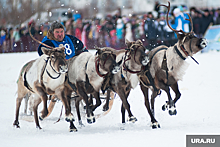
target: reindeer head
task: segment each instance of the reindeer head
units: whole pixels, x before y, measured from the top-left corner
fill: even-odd
[[[49,60],[50,65],[53,69],[55,72],[60,73],[64,73],[68,71],[68,68],[67,63],[65,59],[65,47],[62,45],[61,45],[58,47],[54,48],[43,43],[33,37],[30,31],[31,26],[29,29],[30,37],[31,35],[32,39],[41,44],[45,46],[46,47],[41,47],[42,52],[46,55],[48,56],[50,61]]]
[[[51,67],[58,73],[64,73],[68,71],[67,63],[65,59],[65,47],[63,46],[58,47],[49,49],[44,47],[41,48],[43,53],[49,57],[49,62]]]
[[[116,62],[116,56],[113,49],[107,48],[102,49],[100,48],[96,48],[97,52],[96,53],[97,57],[96,58],[96,63],[100,64],[100,66],[103,70],[108,71],[109,71],[113,74],[115,74],[120,71],[120,67]]]
[[[146,66],[149,61],[149,59],[145,52],[146,50],[146,49],[143,45],[142,41],[140,40],[135,41],[133,42],[129,42],[126,38],[125,43],[127,47],[126,51],[127,50],[130,54],[130,57],[133,58],[136,63],[140,65]]]
[[[168,20],[168,16],[170,9],[170,3],[168,0],[168,6],[164,5],[160,5],[158,6],[163,6],[167,7],[168,11],[167,12],[166,20],[167,24],[171,30],[172,30],[176,33],[178,40],[177,44],[185,54],[187,56],[191,56],[201,50],[207,46],[207,40],[204,38],[200,38],[196,37],[195,33],[193,31],[193,25],[192,20],[189,14],[187,14],[189,18],[190,19],[185,19],[191,22],[191,27],[192,27],[190,32],[188,33],[187,33],[182,30],[176,30],[171,27]]]

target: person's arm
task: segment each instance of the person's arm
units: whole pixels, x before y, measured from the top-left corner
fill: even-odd
[[[68,35],[72,41],[75,49],[75,55],[78,55],[83,52],[88,52],[87,48],[85,47],[87,46],[84,46],[83,42],[74,36],[70,35]]]

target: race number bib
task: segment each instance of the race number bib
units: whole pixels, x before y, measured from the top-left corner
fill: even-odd
[[[65,48],[65,52],[67,55],[71,55],[72,53],[72,51],[69,44],[65,44],[64,46]]]

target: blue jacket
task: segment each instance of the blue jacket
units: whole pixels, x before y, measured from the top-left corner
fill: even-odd
[[[47,36],[44,37],[42,41],[44,43],[49,46],[54,47],[58,47],[62,43],[65,48],[66,59],[72,58],[72,57],[81,53],[85,51],[88,52],[88,51],[81,41],[77,38],[75,36],[69,35],[65,35],[64,40],[61,42],[56,41],[48,39]],[[40,57],[43,53],[41,49],[42,46],[43,48],[43,46],[41,43],[38,48],[38,53]]]

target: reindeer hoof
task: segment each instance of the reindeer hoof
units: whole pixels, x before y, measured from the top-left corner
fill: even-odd
[[[162,106],[162,110],[165,111],[167,108],[167,103]]]
[[[172,117],[172,115],[176,115],[177,113],[176,109],[172,110],[169,110],[169,113]]]
[[[65,121],[70,122],[71,121],[75,121],[75,119],[73,118],[65,118]]]
[[[134,123],[137,121],[137,118],[133,116],[132,116],[128,118],[128,121]]]
[[[42,121],[43,121],[44,118],[41,116],[39,116],[39,120]]]
[[[152,129],[155,129],[160,128],[160,124],[157,122],[155,122],[151,124]]]
[[[70,127],[69,132],[76,132],[79,131],[75,128],[72,128],[72,130]]]
[[[90,116],[92,117],[87,117],[87,122],[90,124],[95,123],[95,121],[96,121],[94,116]]]
[[[103,111],[105,111],[109,110],[109,107],[107,106],[103,106]]]
[[[36,126],[37,129],[41,130],[42,128],[40,126]]]
[[[80,120],[79,123],[80,128],[85,127],[85,126],[82,122],[82,120]]]
[[[65,121],[69,122],[74,121],[75,121],[74,116],[71,114],[67,115],[69,116],[65,116]]]
[[[17,128],[20,128],[19,123],[18,121],[14,121],[13,126]]]

